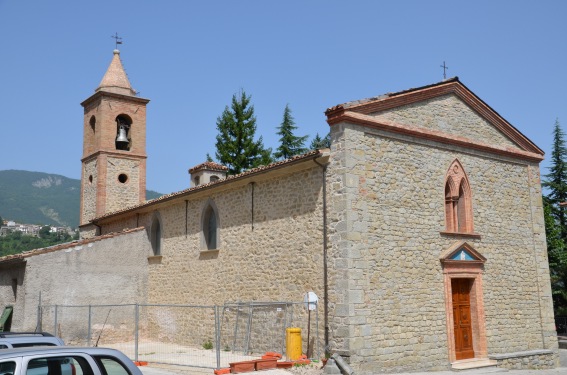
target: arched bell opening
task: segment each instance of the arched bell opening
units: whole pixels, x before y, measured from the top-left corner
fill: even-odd
[[[119,150],[130,151],[132,144],[130,133],[132,124],[131,118],[126,115],[122,114],[116,117],[117,129],[115,143],[116,149]]]

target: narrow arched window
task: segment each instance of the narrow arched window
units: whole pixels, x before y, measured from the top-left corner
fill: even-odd
[[[450,232],[467,233],[473,233],[472,196],[470,187],[466,173],[457,159],[451,165],[447,173],[445,181],[445,205],[446,231]]]
[[[162,230],[161,223],[159,215],[155,214],[152,220],[151,229],[150,234],[151,232],[151,243],[154,256],[155,255],[161,255],[161,244]]]
[[[209,203],[204,211],[202,225],[202,232],[204,243],[204,247],[208,250],[213,250],[218,248],[218,234],[219,229],[217,213],[213,205]]]

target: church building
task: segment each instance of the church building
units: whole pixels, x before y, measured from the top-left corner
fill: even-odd
[[[557,349],[543,215],[539,166],[544,152],[456,78],[421,87],[332,106],[325,111],[331,134],[331,147],[229,176],[226,167],[210,161],[190,168],[187,189],[146,201],[146,180],[146,116],[147,99],[138,97],[123,69],[118,50],[95,93],[81,103],[84,108],[80,219],[81,241],[0,258],[0,302],[14,305],[13,327],[34,330],[39,291],[44,303],[90,304],[101,300],[111,303],[194,304],[221,305],[227,301],[298,301],[308,290],[317,293],[324,330],[321,340],[329,352],[339,354],[358,374],[455,369],[493,365],[512,368],[548,368],[557,366]]]

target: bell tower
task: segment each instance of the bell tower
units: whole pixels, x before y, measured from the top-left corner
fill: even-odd
[[[116,48],[111,62],[100,84],[93,95],[81,103],[84,109],[83,148],[81,182],[81,208],[80,217],[81,233],[87,235],[94,230],[94,226],[88,226],[89,222],[94,218],[138,204],[145,201],[146,183],[146,106],[149,100],[138,97],[132,87],[124,70],[120,57],[120,53]]]

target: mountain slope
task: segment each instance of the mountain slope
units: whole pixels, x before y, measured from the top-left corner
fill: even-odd
[[[53,174],[15,170],[0,171],[0,217],[22,223],[77,227],[79,223],[80,197],[80,180]],[[147,199],[152,199],[162,195],[152,191],[146,191]]]

